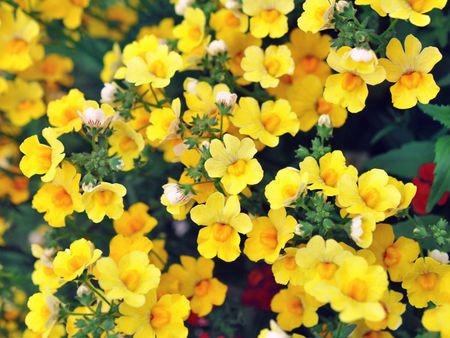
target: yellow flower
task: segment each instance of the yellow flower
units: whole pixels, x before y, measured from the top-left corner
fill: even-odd
[[[156,239],[152,241],[153,243],[153,247],[151,251],[150,252],[150,262],[155,265],[155,266],[161,270],[163,270],[165,266],[168,261],[168,253],[165,249],[165,244],[166,240],[164,239]]]
[[[186,338],[188,335],[188,330],[184,325],[184,321],[189,315],[190,306],[186,297],[176,294],[171,295],[167,294],[158,299],[155,291],[150,291],[145,297],[145,302],[140,308],[132,307],[125,303],[120,304],[119,310],[122,316],[116,319],[117,330],[127,335],[133,335],[134,338],[148,338],[152,337],[161,338]]]
[[[88,216],[94,223],[98,223],[102,221],[105,216],[113,219],[117,219],[122,215],[124,210],[123,201],[123,197],[126,193],[126,189],[122,184],[102,182],[90,191],[85,192],[82,197],[82,201]]]
[[[409,303],[415,307],[420,308],[425,308],[430,301],[437,305],[442,304],[445,300],[445,295],[444,290],[440,286],[442,278],[450,269],[449,265],[442,264],[430,257],[423,258],[419,258],[414,262],[405,275],[401,286],[406,289]]]
[[[382,8],[381,6],[382,0],[355,0],[355,4],[358,5],[370,5],[371,8],[378,13],[381,17],[385,17],[387,14]]]
[[[333,309],[340,312],[339,316],[340,320],[346,323],[361,319],[365,319],[371,321],[379,321],[385,318],[385,311],[380,301],[387,290],[388,284],[387,274],[381,266],[375,265],[369,265],[364,258],[357,256],[352,256],[346,258],[335,274],[336,282],[337,292],[331,292],[330,303]]]
[[[168,17],[163,19],[159,22],[157,26],[145,26],[140,29],[137,37],[138,41],[146,35],[153,35],[159,38],[159,39],[172,40],[174,39],[173,32],[174,23],[174,19],[170,17]]]
[[[243,191],[249,185],[253,185],[259,183],[263,176],[263,171],[258,161],[252,157],[257,153],[254,142],[249,138],[245,138],[240,140],[236,137],[226,133],[223,138],[223,142],[218,139],[211,140],[210,149],[211,157],[205,163],[205,168],[209,176],[214,178],[216,177],[221,178],[220,182],[222,183],[227,193],[232,194],[237,194]]]
[[[240,12],[226,8],[222,8],[217,11],[211,14],[210,21],[210,27],[216,31],[216,36],[218,39],[222,39],[223,35],[227,35],[231,32],[238,32],[245,33],[248,28],[248,17]]]
[[[257,100],[251,97],[244,97],[239,100],[239,105],[236,107],[231,120],[234,125],[239,128],[239,132],[244,135],[248,135],[268,146],[273,147],[277,146],[279,142],[279,136],[288,133],[295,136],[299,128],[299,122],[296,113],[292,112],[289,102],[283,99],[275,101],[265,101],[260,108]]]
[[[297,264],[295,259],[298,248],[288,247],[284,249],[285,253],[279,256],[277,260],[272,264],[272,270],[276,283],[285,285],[289,283],[291,285],[304,285],[305,271]]]
[[[9,120],[13,125],[21,127],[29,123],[33,119],[37,119],[45,114],[45,106],[43,100],[44,91],[38,82],[27,82],[18,77],[13,81],[8,81],[8,90],[0,95],[0,110],[3,110]]]
[[[0,20],[2,24],[0,28],[0,70],[15,72],[24,70],[32,65],[34,61],[42,58],[44,54],[44,50],[42,46],[38,44],[40,30],[38,23],[26,15],[22,10],[18,10],[14,13],[11,8],[4,5],[0,9]]]
[[[442,338],[450,338],[450,327],[448,324],[448,318],[450,318],[450,304],[444,304],[442,305],[431,309],[427,309],[424,313],[422,318],[422,322],[424,326],[428,331],[435,332],[440,332]]]
[[[85,108],[86,101],[83,93],[77,89],[71,89],[68,94],[57,100],[54,100],[49,103],[47,113],[50,124],[54,127],[60,128],[65,131],[69,132],[73,130],[78,132],[82,126],[82,122],[79,116],[79,112],[82,112]]]
[[[80,26],[84,8],[88,7],[90,0],[42,0],[39,5],[39,10],[44,18],[52,20],[58,19],[62,19],[65,26],[70,29],[75,29]]]
[[[129,253],[133,251],[141,251],[147,254],[152,250],[153,246],[153,242],[148,238],[142,235],[130,237],[126,237],[120,234],[115,236],[111,239],[109,248],[110,250],[109,256],[113,259],[118,263],[122,257]]]
[[[187,53],[191,52],[202,43],[205,36],[205,26],[206,20],[205,15],[200,8],[196,8],[188,7],[184,14],[184,19],[181,24],[177,25],[173,30],[174,37],[178,40],[177,46],[180,51]]]
[[[318,122],[319,118],[324,115],[329,115],[333,128],[341,127],[345,122],[347,118],[347,110],[338,104],[330,103],[323,98],[324,86],[321,80],[317,76],[311,75],[306,75],[305,77],[296,82],[286,90],[286,97],[289,101],[293,110],[297,113],[300,123],[299,128],[303,131],[308,131],[314,127]]]
[[[128,171],[134,168],[134,160],[140,157],[141,153],[145,147],[145,143],[142,135],[137,132],[127,123],[121,120],[118,120],[111,123],[113,131],[112,135],[108,139],[110,146],[108,153],[110,155],[116,155],[120,157],[124,164],[122,170]]]
[[[64,149],[64,145],[57,138],[55,131],[51,128],[46,128],[41,131],[49,146],[40,143],[37,135],[31,136],[24,140],[20,146],[20,150],[24,155],[21,160],[19,165],[22,172],[26,177],[30,177],[36,174],[43,175],[41,178],[43,182],[50,182],[55,177],[56,169],[65,156]]]
[[[129,207],[129,209],[123,213],[121,217],[115,220],[114,221],[114,228],[117,233],[128,237],[133,236],[139,236],[144,235],[150,232],[157,224],[157,220],[153,217],[148,214],[149,207],[145,203],[137,202]]]
[[[380,330],[388,328],[392,330],[396,330],[401,326],[402,322],[402,315],[406,309],[406,305],[400,302],[404,295],[396,291],[388,290],[384,295],[380,301],[385,311],[385,316],[382,320],[377,322],[371,321],[365,321],[366,325],[373,330]]]
[[[384,338],[394,338],[394,336],[388,331],[382,331],[374,330],[368,327],[364,322],[360,321],[356,323],[356,327],[348,337],[351,338],[371,337]]]
[[[414,240],[401,236],[394,242],[394,233],[391,225],[382,223],[384,224],[378,224],[376,230],[374,231],[372,244],[368,249],[374,253],[378,264],[384,267],[389,273],[390,279],[395,282],[399,282],[403,280],[404,276],[408,273],[411,268],[412,264],[418,256],[420,251],[419,244]]]
[[[413,183],[409,183],[405,184],[402,182],[392,177],[389,177],[389,184],[394,185],[401,194],[401,198],[399,204],[394,208],[386,211],[386,216],[388,217],[392,216],[396,214],[400,211],[408,208],[417,191],[417,187]]]
[[[325,196],[334,196],[338,194],[338,183],[342,175],[346,174],[357,179],[358,175],[357,169],[353,165],[346,166],[346,160],[341,150],[336,150],[326,154],[319,159],[319,163],[311,156],[306,157],[300,164],[300,174],[307,173],[309,186],[308,189],[313,190],[321,190]]]
[[[147,138],[151,141],[155,141],[162,142],[168,139],[173,138],[177,136],[177,132],[179,128],[181,108],[181,104],[179,98],[173,100],[170,108],[166,107],[161,108],[152,110],[149,121],[150,125],[146,129],[146,134]]]
[[[16,176],[11,179],[5,175],[6,183],[4,180],[5,187],[8,194],[11,202],[16,205],[20,204],[29,199],[30,195],[28,188],[29,183],[29,179],[23,176]],[[1,175],[0,178],[1,180]]]
[[[0,217],[0,247],[4,245],[5,245],[5,241],[3,237],[4,233],[9,229],[10,225],[9,223],[5,222],[4,218]]]
[[[345,212],[354,215],[364,214],[368,213],[372,214],[376,222],[383,221],[386,217],[386,211],[399,205],[402,196],[395,186],[389,183],[389,177],[385,171],[380,169],[373,169],[358,177],[348,174],[343,174],[337,184],[338,191],[337,200],[339,207],[344,208]]]
[[[331,21],[334,12],[335,0],[306,0],[303,4],[303,12],[299,18],[297,22],[298,26],[302,31],[316,33],[321,30],[334,27],[332,26]]]
[[[291,56],[291,52],[287,46],[283,45],[277,46],[271,45],[264,50],[256,46],[251,46],[246,48],[244,54],[245,54],[241,62],[241,66],[244,71],[244,79],[251,82],[259,82],[263,88],[267,88],[276,87],[279,83],[279,78],[284,75],[293,73],[294,69],[294,62]]]
[[[436,97],[440,89],[436,84],[432,74],[428,73],[433,69],[434,65],[442,59],[442,55],[436,47],[427,47],[422,50],[421,42],[411,34],[406,37],[403,48],[400,41],[396,38],[391,39],[386,48],[386,58],[380,59],[380,64],[385,68],[387,81],[396,83],[390,89],[394,107],[401,109],[413,108],[418,102],[426,104]]]
[[[379,65],[376,56],[373,51],[360,48],[352,48],[345,46],[336,51],[332,49],[327,59],[328,63],[332,69],[340,73],[329,76],[326,81],[323,96],[326,101],[340,105],[355,114],[364,108],[368,92],[367,84],[371,85],[375,85],[384,81],[386,75],[383,67]]]
[[[83,238],[71,243],[70,247],[64,251],[59,251],[56,255],[53,261],[53,269],[55,274],[66,281],[70,281],[80,276],[86,268],[90,266],[100,258],[102,251],[94,247],[93,243]]]
[[[212,311],[214,305],[219,306],[224,303],[228,287],[217,279],[213,277],[214,261],[201,257],[197,259],[187,256],[180,256],[181,264],[172,264],[168,272],[173,275],[178,279],[180,288],[178,292],[190,299],[191,310],[200,317],[204,317]]]
[[[155,290],[159,283],[161,274],[160,270],[153,265],[149,263],[148,255],[144,252],[140,251],[132,251],[123,257],[117,262],[109,257],[101,258],[96,265],[96,275],[98,279],[100,287],[104,290],[107,298],[112,300],[119,299],[123,299],[126,304],[135,308],[143,306],[146,300],[145,295],[151,290]]]
[[[297,222],[295,218],[286,214],[286,211],[283,207],[275,210],[271,209],[268,214],[268,217],[259,217],[253,220],[253,228],[247,235],[247,240],[245,241],[244,252],[250,260],[255,261],[263,259],[269,264],[274,262],[279,256],[281,251],[289,240],[293,238]]]
[[[79,185],[81,176],[73,165],[68,162],[63,162],[61,168],[56,168],[55,175],[52,181],[44,184],[37,192],[34,196],[32,201],[32,205],[39,213],[45,213],[44,218],[49,224],[50,226],[57,227],[65,227],[65,217],[72,214],[74,211],[78,212],[82,212],[84,209],[79,190]]]
[[[25,319],[25,323],[30,330],[36,333],[41,334],[44,338],[48,337],[53,328],[56,323],[58,318],[59,308],[59,303],[58,299],[54,296],[48,293],[34,293],[28,300],[27,305],[30,310]]]
[[[277,38],[281,37],[288,32],[288,21],[287,14],[294,10],[294,0],[281,0],[277,1],[265,0],[243,0],[243,12],[251,17],[250,22],[250,31],[252,35],[259,38],[263,38],[269,36],[272,38]]]
[[[278,171],[274,179],[265,188],[265,195],[270,205],[271,209],[276,209],[290,206],[306,188],[308,181],[308,176],[304,172],[301,176],[299,170],[289,167]]]
[[[304,285],[306,292],[322,302],[328,302],[332,296],[331,292],[316,292],[324,285],[336,286],[335,276],[336,272],[347,258],[353,254],[347,251],[333,239],[324,240],[321,236],[316,235],[310,239],[306,246],[297,250],[296,257],[296,263],[305,273],[305,279],[306,283]]]
[[[228,262],[233,261],[240,255],[240,238],[239,233],[246,234],[252,229],[252,224],[248,215],[240,212],[240,204],[237,196],[231,196],[226,199],[224,195],[218,192],[214,192],[208,199],[205,204],[202,204],[195,207],[190,211],[191,218],[195,223],[204,227],[199,231],[197,242],[199,252],[203,257],[211,259],[216,256],[223,260]]]
[[[100,74],[100,78],[103,83],[108,83],[112,81],[116,72],[122,64],[122,55],[119,44],[115,43],[112,50],[104,54],[103,61],[103,68]]]
[[[276,313],[278,313],[277,317],[277,321],[281,328],[285,330],[290,331],[302,325],[309,327],[315,326],[318,322],[317,310],[322,304],[316,300],[311,296],[305,293],[303,287],[299,286],[293,286],[289,285],[288,288],[280,291],[272,298],[271,305],[271,310]]]
[[[31,276],[33,284],[37,285],[40,291],[53,293],[60,287],[62,283],[60,278],[54,273],[53,262],[40,259],[35,262],[34,266],[34,270]]]
[[[417,26],[422,27],[428,25],[431,21],[429,16],[424,14],[429,12],[435,8],[443,9],[447,2],[447,0],[431,0],[427,1],[415,0],[381,0],[381,7],[384,12],[388,13],[390,17],[399,19],[408,20],[413,24]]]

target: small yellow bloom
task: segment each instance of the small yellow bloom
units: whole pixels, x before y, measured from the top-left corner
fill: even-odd
[[[188,335],[188,330],[184,325],[184,321],[188,318],[190,310],[189,301],[183,296],[176,294],[171,295],[167,294],[158,299],[155,291],[150,291],[145,297],[145,301],[141,307],[133,307],[125,303],[120,304],[119,310],[122,316],[116,319],[117,330],[127,335],[133,335],[134,338],[148,338],[152,337],[163,338],[186,338]]]
[[[402,315],[406,309],[406,305],[401,302],[403,295],[399,292],[388,290],[380,301],[385,311],[385,317],[381,321],[375,322],[366,320],[366,325],[373,330],[380,330],[388,328],[392,330],[396,330],[401,326],[402,322]]]
[[[243,0],[243,12],[251,17],[250,20],[250,31],[252,35],[258,38],[262,38],[269,36],[272,38],[277,38],[281,37],[288,32],[288,21],[287,14],[294,10],[294,0],[281,0],[277,1],[265,0]]]
[[[272,265],[272,270],[276,283],[285,285],[289,283],[291,285],[304,285],[305,279],[305,272],[296,262],[296,255],[298,248],[288,247],[284,249],[285,254],[279,256],[279,257]]]
[[[157,220],[153,217],[148,214],[149,207],[145,203],[139,202],[130,206],[128,210],[124,212],[120,218],[114,220],[114,228],[117,233],[128,237],[133,236],[139,236],[144,235],[150,232],[157,224]]]
[[[24,140],[20,146],[20,150],[24,155],[21,160],[19,165],[22,172],[26,177],[30,177],[36,174],[43,175],[41,178],[43,182],[50,182],[55,176],[57,167],[61,163],[65,156],[64,151],[64,145],[57,138],[55,131],[51,128],[46,128],[41,132],[49,145],[48,146],[40,143],[37,135],[31,136]]]
[[[105,292],[106,297],[111,300],[118,299],[123,299],[126,304],[135,308],[143,306],[146,300],[145,295],[150,291],[156,289],[159,283],[161,274],[160,270],[153,265],[149,263],[148,255],[144,252],[140,251],[132,251],[123,257],[117,262],[109,257],[101,258],[96,265],[96,273],[100,286]]]
[[[168,17],[163,19],[157,24],[159,25],[151,26],[145,26],[141,28],[137,36],[138,41],[146,35],[153,35],[160,39],[170,40],[174,40],[173,31],[174,23],[174,19],[170,17]]]
[[[103,68],[100,74],[100,78],[103,83],[107,83],[111,82],[114,78],[115,74],[122,64],[122,55],[119,44],[115,42],[112,49],[105,54],[103,58]]]
[[[49,224],[50,226],[57,227],[65,227],[65,217],[72,214],[74,211],[78,212],[82,212],[84,209],[79,190],[79,185],[81,176],[73,165],[68,162],[63,162],[61,168],[56,168],[55,175],[52,181],[44,184],[33,197],[32,205],[39,213],[45,213],[44,218]]]
[[[115,236],[111,239],[109,249],[110,249],[109,256],[115,260],[118,263],[122,257],[129,253],[133,251],[141,251],[147,254],[152,250],[153,246],[153,242],[148,238],[142,235],[130,237],[127,237],[120,234]]]
[[[293,238],[295,229],[298,223],[294,217],[286,214],[286,211],[283,207],[275,210],[271,209],[268,214],[268,217],[259,217],[253,220],[253,228],[247,235],[247,239],[245,242],[244,253],[250,260],[255,261],[263,259],[269,264],[274,262],[279,256],[281,251],[289,240]]]
[[[246,48],[241,62],[241,66],[244,71],[244,79],[251,82],[259,82],[263,88],[269,88],[276,87],[279,83],[279,78],[287,74],[292,74],[294,71],[294,62],[292,58],[291,53],[288,47],[284,45],[277,46],[271,45],[264,50],[256,46],[251,46]]]
[[[290,331],[302,325],[309,327],[315,326],[318,322],[317,310],[322,304],[316,300],[311,296],[305,293],[303,287],[299,286],[293,286],[289,285],[288,288],[280,291],[274,296],[271,302],[271,310],[276,313],[278,313],[277,318],[278,323],[282,329]]]
[[[237,194],[243,191],[249,185],[253,185],[259,183],[263,176],[263,171],[258,161],[253,158],[257,151],[254,142],[249,138],[245,138],[240,140],[236,137],[226,133],[223,138],[223,142],[218,139],[214,139],[211,143],[210,148],[211,158],[205,162],[205,168],[209,176],[221,178],[220,182],[222,183],[227,193],[232,194]]]
[[[64,26],[70,29],[75,29],[80,26],[83,13],[85,8],[89,6],[90,0],[43,0],[39,5],[39,10],[44,18],[52,20],[59,19],[63,20]]]
[[[308,176],[306,173],[300,174],[300,171],[294,168],[288,167],[278,171],[275,177],[265,188],[265,195],[270,205],[271,209],[276,209],[290,206],[306,188],[308,181]]]
[[[71,89],[68,94],[57,100],[54,100],[49,103],[47,113],[49,119],[49,123],[54,127],[60,128],[65,131],[79,131],[83,125],[79,115],[85,108],[86,101],[83,93],[77,89]]]
[[[83,238],[71,243],[70,247],[64,251],[59,251],[56,255],[53,261],[53,270],[56,275],[66,281],[70,281],[80,276],[86,268],[90,266],[100,258],[102,251],[94,247],[93,243]]]
[[[443,305],[430,309],[426,310],[422,318],[422,322],[424,326],[428,331],[435,332],[440,332],[442,338],[450,338],[450,327],[448,324],[448,320],[450,317],[450,304],[443,304]]]
[[[34,293],[28,300],[27,305],[30,310],[25,319],[25,322],[28,328],[35,333],[42,334],[43,337],[48,337],[53,328],[56,323],[58,318],[59,308],[59,300],[54,296],[48,293]]]
[[[37,285],[40,291],[53,293],[61,286],[62,282],[60,278],[55,274],[52,262],[44,259],[40,259],[35,262],[34,266],[34,270],[31,276],[33,284]]]
[[[198,225],[204,226],[199,232],[197,241],[199,253],[204,257],[210,259],[216,256],[223,260],[228,262],[233,261],[240,255],[240,238],[239,233],[244,234],[248,233],[252,228],[252,223],[248,215],[240,212],[240,205],[238,197],[233,195],[226,199],[224,195],[218,192],[214,192],[208,199],[205,204],[198,205],[190,211],[191,218]]]
[[[355,4],[358,5],[370,5],[371,8],[378,13],[381,17],[385,17],[387,14],[382,8],[381,6],[382,0],[355,0]]]
[[[405,209],[408,208],[417,191],[417,187],[413,183],[409,183],[405,184],[402,182],[392,177],[389,177],[389,184],[394,185],[401,194],[401,198],[399,204],[395,208],[386,211],[386,216],[388,217],[392,216]]]
[[[381,8],[384,12],[388,13],[390,17],[399,19],[408,20],[413,24],[417,26],[422,27],[428,25],[431,21],[429,16],[423,13],[427,13],[434,9],[434,8],[443,9],[447,2],[447,0],[430,0],[426,1],[416,0],[380,0],[381,4]]]
[[[232,123],[239,128],[239,132],[244,135],[248,135],[254,139],[259,141],[268,146],[273,147],[277,146],[279,142],[279,136],[289,133],[293,136],[297,134],[299,127],[299,122],[296,113],[292,112],[289,102],[283,99],[275,101],[265,101],[260,108],[258,103],[253,97],[244,97],[239,100],[239,104],[236,108],[231,119]]]
[[[297,22],[298,26],[302,31],[316,33],[321,30],[325,29],[332,28],[331,20],[334,12],[335,0],[306,0],[303,4],[303,12],[299,18]]]
[[[173,100],[170,108],[166,107],[161,108],[152,110],[149,121],[150,125],[146,129],[146,135],[149,140],[153,142],[155,141],[162,142],[168,139],[172,138],[177,137],[177,132],[179,128],[181,109],[181,104],[179,98]]]
[[[248,28],[248,17],[240,12],[226,8],[222,8],[217,11],[211,14],[210,22],[210,26],[216,31],[216,36],[218,39],[222,39],[223,35],[227,35],[231,32],[238,32],[245,33]]]
[[[89,219],[96,223],[101,222],[105,216],[113,219],[117,219],[122,215],[124,210],[123,201],[123,197],[126,193],[126,189],[122,184],[102,182],[90,191],[85,192],[82,197],[82,201]]]
[[[205,36],[205,28],[206,18],[204,13],[200,8],[196,8],[188,7],[185,12],[184,19],[181,24],[177,25],[173,30],[174,37],[178,39],[178,43],[177,45],[179,50],[187,53],[191,52],[202,43]]]
[[[442,55],[436,47],[427,47],[422,50],[422,44],[417,38],[410,34],[406,37],[403,48],[400,41],[396,38],[391,39],[386,48],[386,58],[380,59],[380,64],[385,68],[387,81],[396,83],[390,89],[394,107],[401,109],[407,109],[415,106],[418,102],[426,104],[436,97],[440,89],[435,82],[433,75],[429,73],[437,62],[442,59]]]

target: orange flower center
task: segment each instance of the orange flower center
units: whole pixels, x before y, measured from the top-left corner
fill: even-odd
[[[119,145],[120,149],[124,152],[128,152],[137,149],[137,146],[135,142],[132,138],[128,137],[124,137],[120,142]]]
[[[421,81],[422,77],[421,73],[417,72],[411,72],[401,76],[400,80],[399,80],[401,85],[409,89],[413,89],[417,88]]]
[[[240,21],[238,17],[232,12],[231,11],[226,15],[225,20],[225,24],[230,27],[237,27],[240,25]]]
[[[412,9],[417,12],[422,13],[422,12],[425,8],[427,3],[429,0],[408,0],[408,2]]]
[[[13,185],[16,190],[23,190],[27,189],[28,185],[28,179],[25,177],[16,177],[13,182]]]
[[[38,158],[39,156],[39,163],[42,168],[47,171],[50,167],[51,165],[52,151],[50,147],[44,145],[44,146],[39,147],[38,151],[39,153]]]
[[[219,223],[215,223],[212,228],[212,231],[214,239],[219,242],[224,242],[228,240],[231,236],[233,232],[233,228],[230,225],[226,224]]]
[[[262,245],[271,250],[273,250],[277,247],[278,243],[278,238],[276,229],[272,228],[273,229],[268,229],[265,231],[261,232],[260,237],[260,241]]]
[[[28,99],[20,101],[20,102],[18,106],[18,110],[28,110],[33,107],[34,103],[34,101],[32,100],[26,100]]]
[[[131,233],[134,233],[139,231],[144,227],[144,223],[140,221],[140,220],[136,218],[131,218],[128,224],[128,227]]]
[[[316,111],[319,115],[328,114],[330,113],[333,107],[333,105],[325,100],[325,99],[321,97],[321,98],[318,99],[316,103]]]
[[[295,316],[300,316],[302,315],[304,310],[303,307],[301,300],[296,298],[297,299],[294,299],[287,304],[288,311],[291,313],[297,315]]]
[[[369,188],[362,192],[361,191],[361,196],[367,206],[371,208],[374,208],[377,203],[379,199],[380,195],[377,189],[373,188]]]
[[[338,179],[338,175],[335,170],[331,168],[323,169],[320,175],[322,179],[327,186],[335,187],[337,183]]]
[[[27,50],[29,45],[27,41],[21,38],[15,37],[17,38],[14,38],[10,41],[9,42],[6,47],[6,53],[15,54],[21,53],[26,51]]]
[[[350,284],[346,293],[349,297],[357,301],[362,302],[366,300],[368,295],[368,289],[367,285],[365,281],[358,278],[353,280]]]
[[[133,269],[131,269],[123,272],[120,276],[121,281],[122,281],[129,290],[134,291],[137,289],[140,283],[140,274],[137,270]]]
[[[76,6],[81,7],[85,7],[89,4],[89,0],[70,0],[71,3]]]
[[[418,277],[417,276],[417,281],[423,290],[430,291],[434,290],[438,282],[438,276],[437,274],[432,272],[428,272],[423,274]]]
[[[167,72],[166,65],[160,60],[155,60],[149,67],[149,71],[157,77],[160,78],[164,78],[167,76]]]
[[[201,37],[201,32],[200,27],[195,25],[196,26],[191,26],[188,33],[191,39],[195,40],[199,40]]]
[[[50,309],[49,310],[48,306],[44,305],[45,306],[42,306],[40,310],[40,314],[42,318],[49,318],[51,314]]]
[[[75,255],[70,258],[68,263],[71,270],[74,271],[78,270],[79,269],[84,265],[85,261],[84,257],[78,256],[80,255]]]
[[[307,73],[314,73],[317,69],[319,67],[320,61],[316,56],[311,55],[307,55],[301,59],[299,63],[301,68]]]
[[[64,188],[61,187],[53,194],[52,199],[53,204],[58,208],[64,208],[62,209],[68,208],[72,206],[72,199],[71,197]]]
[[[395,265],[399,263],[401,259],[401,252],[395,246],[391,246],[387,248],[384,254],[384,262],[387,267],[390,267]]]
[[[67,120],[67,121],[71,121],[79,117],[79,114],[78,116],[76,108],[72,107],[64,110],[64,115]]]
[[[158,329],[163,327],[169,323],[171,319],[171,315],[170,312],[163,307],[161,306],[155,306],[151,311],[150,319],[150,323],[153,328]]]
[[[246,161],[242,159],[239,159],[232,164],[228,166],[227,171],[228,174],[235,176],[240,176],[245,173],[246,165]]]
[[[371,331],[364,333],[363,338],[381,338],[382,336],[383,335],[379,332],[375,331]]]
[[[194,289],[194,295],[200,297],[202,297],[208,294],[211,285],[211,281],[209,279],[205,279],[200,281],[196,284],[196,285]]]
[[[297,195],[298,191],[298,189],[296,189],[296,187],[290,184],[284,186],[282,191],[283,191],[284,196],[288,196],[286,197],[291,198]]]
[[[294,270],[297,266],[295,261],[295,257],[291,256],[289,256],[285,258],[285,268],[288,270]]]
[[[55,74],[57,70],[57,66],[56,63],[52,60],[47,59],[42,63],[40,67],[41,71],[45,74]]]
[[[331,262],[323,262],[319,264],[317,269],[319,274],[322,279],[327,279],[327,280],[331,279],[334,275],[338,267],[337,266],[337,265]]]
[[[281,120],[278,115],[274,114],[267,115],[269,116],[264,117],[262,122],[264,127],[268,132],[273,133],[274,133],[280,124]]]
[[[273,58],[268,58],[268,59],[264,61],[264,65],[267,71],[270,75],[275,76],[277,75],[281,67],[281,64],[276,58],[272,57]]]
[[[342,88],[347,91],[352,91],[359,88],[360,86],[364,84],[364,82],[361,77],[355,74],[347,72],[348,73],[344,73],[344,77],[342,83]]]
[[[273,23],[276,19],[277,20],[280,15],[280,13],[278,10],[274,9],[265,9],[267,10],[263,10],[260,15],[263,20],[269,23]]]
[[[112,202],[114,194],[112,191],[107,190],[103,190],[95,193],[95,199],[98,204],[106,206]]]

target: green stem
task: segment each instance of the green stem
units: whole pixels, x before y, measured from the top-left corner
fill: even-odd
[[[86,276],[83,280],[87,287],[97,295],[104,301],[109,305],[111,306],[111,304],[106,298],[98,289],[94,287],[88,279]]]

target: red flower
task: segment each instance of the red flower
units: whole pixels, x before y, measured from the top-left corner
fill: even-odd
[[[259,309],[270,310],[270,304],[271,300],[275,294],[279,291],[280,287],[275,281],[270,267],[267,264],[249,271],[247,282],[247,286],[244,290],[241,296],[241,301],[243,304],[255,307]]]
[[[431,190],[432,185],[434,180],[435,163],[426,163],[421,166],[418,171],[418,177],[413,178],[412,182],[417,186],[417,191],[415,196],[412,201],[412,207],[415,213],[423,215],[429,213],[426,209]],[[449,192],[445,192],[442,196],[438,202],[438,205],[444,205],[449,197]]]

